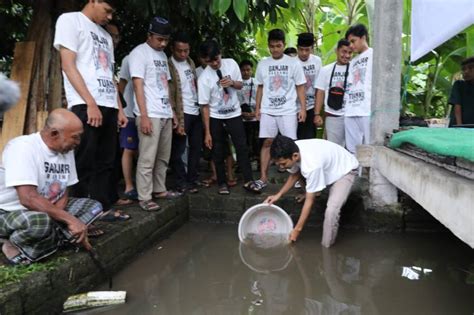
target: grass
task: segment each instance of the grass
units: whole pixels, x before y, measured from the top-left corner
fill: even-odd
[[[66,257],[57,257],[44,262],[39,262],[31,264],[27,266],[14,266],[0,265],[0,288],[6,285],[13,283],[18,282],[22,279],[28,275],[36,272],[49,271],[54,270],[58,266],[68,260]]]

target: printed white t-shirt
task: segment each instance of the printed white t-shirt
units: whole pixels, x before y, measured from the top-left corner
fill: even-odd
[[[169,91],[168,82],[171,78],[168,65],[168,61],[166,55],[163,51],[158,51],[149,46],[147,43],[142,43],[133,49],[129,56],[129,62],[130,74],[132,78],[140,78],[144,80],[144,90],[147,113],[149,118],[172,118],[173,114],[169,98]],[[141,116],[135,95],[135,103],[134,112],[136,116]]]
[[[176,69],[177,69],[180,80],[182,100],[183,104],[183,113],[191,115],[199,115],[199,108],[197,105],[197,92],[196,79],[190,65],[187,61],[183,61],[179,62],[172,56],[171,59]]]
[[[311,54],[306,61],[302,61],[298,58],[299,61],[303,68],[304,73],[306,80],[305,88],[306,102],[306,110],[314,109],[315,103],[315,94],[316,82],[320,72],[322,66],[322,62],[320,57]],[[297,102],[298,112],[301,107],[298,97]]]
[[[39,133],[18,137],[8,142],[3,151],[2,162],[0,166],[0,209],[7,211],[20,210],[26,209],[20,202],[15,186],[29,185],[36,186],[38,193],[53,203],[57,202],[65,193],[67,186],[71,186],[78,182],[73,151],[63,154],[55,152],[49,149],[42,139]]]
[[[297,58],[290,57],[284,54],[282,58],[275,60],[271,56],[264,59],[259,62],[257,67],[255,84],[259,85],[263,85],[263,92],[260,112],[269,115],[294,115],[298,111],[296,103],[297,96],[296,89],[296,85],[301,85],[306,83],[304,72]]]
[[[304,140],[299,140],[295,142],[299,148],[300,160],[292,169],[288,170],[291,174],[300,171],[306,180],[306,191],[311,193],[321,191],[327,186],[335,182],[359,166],[357,159],[350,153],[341,146],[330,141],[319,139],[308,139]]]
[[[113,79],[114,65],[114,50],[111,36],[99,25],[93,22],[81,12],[73,12],[63,14],[57,19],[54,46],[58,51],[62,47],[66,48],[76,53],[76,66],[82,77],[88,90],[98,105],[113,108],[118,108],[117,93]],[[68,105],[68,109],[75,105],[86,103],[76,91],[63,70],[64,87]]]
[[[124,109],[124,112],[127,117],[132,118],[134,117],[134,106],[135,108],[134,99],[134,95],[133,84],[132,79],[130,75],[129,62],[128,63],[129,54],[123,58],[119,74],[119,79],[123,79],[127,81],[127,83],[125,87],[123,96],[127,105]]]
[[[344,99],[342,108],[339,110],[335,110],[329,107],[327,102],[328,96],[329,87],[337,87],[344,88],[344,83],[346,71],[348,71],[348,65],[337,65],[336,62],[331,63],[331,64],[324,66],[321,70],[316,83],[316,88],[325,92],[324,107],[324,111],[331,114],[335,115],[340,116],[344,115],[345,101],[345,97]],[[330,85],[331,74],[334,69],[334,74]],[[347,89],[347,82],[346,84],[346,91]]]
[[[369,47],[366,51],[357,56],[351,61],[350,65],[347,91],[345,95],[345,116],[370,116],[371,112],[371,95],[372,75],[373,53],[373,49]]]
[[[237,94],[241,105],[243,104],[247,104],[251,107],[253,112],[255,111],[256,103],[256,94],[257,86],[254,78],[251,78],[247,80],[243,80],[243,85],[242,89],[237,91]],[[249,94],[251,93],[252,95]]]
[[[208,66],[204,70],[198,79],[198,97],[200,105],[209,105],[210,113],[210,117],[218,119],[227,119],[236,117],[241,115],[240,103],[237,94],[237,90],[231,87],[227,88],[228,93],[225,93],[219,82],[220,80],[215,70]],[[220,68],[223,78],[227,77],[234,81],[242,81],[241,73],[238,64],[233,59],[227,58],[221,60],[221,66]]]

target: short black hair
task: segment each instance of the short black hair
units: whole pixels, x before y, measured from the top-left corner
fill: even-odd
[[[297,54],[297,52],[296,48],[292,47],[288,47],[284,50],[284,54],[288,55],[293,54]]]
[[[252,68],[253,68],[253,64],[250,60],[246,59],[244,60],[242,60],[239,64],[239,68],[241,68],[247,65],[251,67]]]
[[[300,47],[313,47],[315,43],[314,34],[312,33],[300,33],[299,35],[298,33],[297,46]]]
[[[369,39],[368,32],[368,31],[365,25],[361,24],[357,24],[352,26],[346,31],[345,35],[345,39],[348,39],[349,35],[351,35],[362,38],[361,37],[365,36],[367,40]]]
[[[268,42],[273,41],[283,41],[285,44],[285,34],[283,30],[279,29],[272,29],[268,34]]]
[[[190,39],[189,35],[185,32],[180,31],[172,34],[172,37],[171,35],[173,45],[175,44],[173,43],[179,42],[188,44],[190,43]]]
[[[350,46],[350,42],[348,40],[344,39],[340,39],[337,44],[337,49],[339,49],[344,46],[348,46],[348,47]]]
[[[200,45],[200,47],[199,52],[200,52],[199,56],[204,59],[208,59],[214,60],[217,56],[221,54],[221,52],[218,44],[216,40],[210,39],[211,40],[207,40]]]
[[[469,57],[465,59],[461,62],[461,66],[464,66],[469,64],[474,63],[474,56],[470,56],[472,57]]]
[[[294,153],[298,153],[299,149],[294,140],[288,137],[280,135],[276,136],[278,137],[275,137],[270,148],[270,154],[273,159],[288,159],[292,157]]]

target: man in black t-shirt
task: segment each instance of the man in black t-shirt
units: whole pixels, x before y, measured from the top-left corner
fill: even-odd
[[[465,59],[461,64],[463,77],[464,80],[459,80],[455,82],[452,88],[450,97],[449,98],[449,104],[454,105],[453,113],[451,119],[451,125],[474,124],[474,56]]]

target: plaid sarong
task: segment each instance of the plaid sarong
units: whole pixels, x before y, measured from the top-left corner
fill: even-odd
[[[36,211],[25,210],[5,211],[0,209],[0,238],[6,238],[20,250],[26,257],[32,261],[37,261],[54,253],[62,242],[69,241],[71,237],[65,224],[55,221],[45,213]],[[101,214],[102,210],[102,205],[97,201],[86,198],[69,198],[65,210],[72,214],[84,223],[89,224]]]

